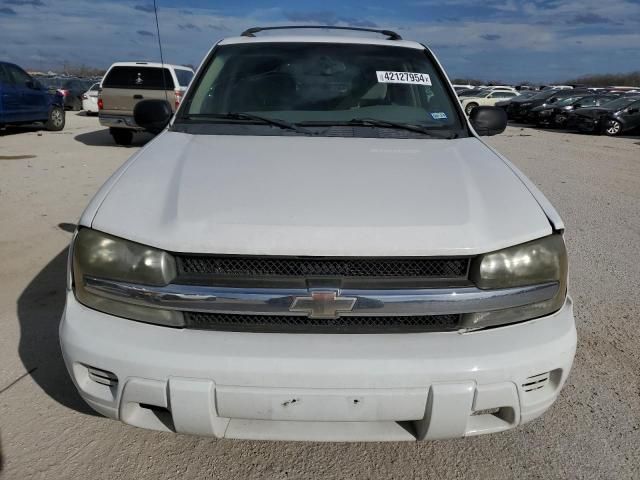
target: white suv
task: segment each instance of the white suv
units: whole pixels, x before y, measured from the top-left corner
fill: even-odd
[[[501,133],[507,123],[503,110],[479,106],[466,117],[441,66],[427,47],[381,30],[388,38],[262,35],[254,28],[240,36],[219,41],[205,59],[176,115],[163,99],[140,102],[134,114],[138,125],[163,132],[128,160],[102,187],[83,214],[71,246],[66,306],[59,330],[67,368],[81,396],[98,412],[137,427],[230,438],[351,441],[453,438],[508,430],[538,417],[556,400],[571,368],[577,343],[571,299],[567,295],[567,257],[563,238],[564,224],[552,206],[527,178],[477,136]]]

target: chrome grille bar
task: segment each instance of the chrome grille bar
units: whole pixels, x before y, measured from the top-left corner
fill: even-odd
[[[262,315],[276,314],[283,315],[300,315],[299,311],[290,311],[297,298],[307,297],[314,292],[334,292],[341,297],[355,298],[351,311],[335,314],[340,317],[355,316],[433,315],[476,313],[528,305],[553,298],[558,292],[559,284],[555,282],[506,289],[484,290],[472,287],[394,290],[360,290],[236,288],[174,284],[163,286],[142,285],[84,276],[86,291],[99,296],[136,305],[181,311]]]

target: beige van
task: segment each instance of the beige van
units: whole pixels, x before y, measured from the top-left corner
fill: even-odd
[[[137,102],[144,99],[166,99],[174,109],[178,106],[194,74],[193,70],[188,67],[166,64],[143,62],[120,62],[112,64],[102,80],[98,101],[99,117],[100,124],[109,128],[115,142],[121,145],[131,144],[134,132],[143,130],[134,122],[133,111]]]

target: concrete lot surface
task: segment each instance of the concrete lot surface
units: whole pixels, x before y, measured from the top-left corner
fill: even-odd
[[[65,130],[57,133],[18,130],[0,133],[0,391],[0,478],[5,479],[151,479],[258,478],[271,479],[408,478],[549,479],[553,478],[640,479],[640,137],[610,138],[513,127],[488,141],[520,167],[553,202],[565,220],[579,342],[575,367],[559,400],[545,416],[514,431],[483,437],[422,444],[332,444],[229,441],[144,431],[93,414],[76,393],[65,371],[58,344],[57,329],[62,310],[65,284],[65,251],[76,221],[98,187],[137,147],[116,147],[95,118],[69,113]],[[136,137],[138,146],[148,138]]]

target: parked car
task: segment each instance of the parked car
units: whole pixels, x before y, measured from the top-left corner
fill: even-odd
[[[0,62],[0,126],[26,124],[42,122],[48,130],[55,131],[63,130],[65,123],[65,115],[62,96],[56,93],[51,94],[41,83],[32,77],[17,65],[6,62]]]
[[[539,93],[535,91],[524,90],[520,90],[518,96],[516,96],[498,101],[493,105],[507,111],[508,105],[513,101],[511,100],[517,99],[522,101],[526,98],[529,98]]]
[[[134,132],[143,130],[134,122],[133,111],[135,106],[141,99],[168,99],[174,111],[178,106],[193,76],[193,70],[189,68],[175,65],[144,62],[119,62],[113,64],[109,69],[103,79],[98,99],[99,116],[100,124],[109,128],[114,141],[120,145],[129,145],[132,141]]]
[[[507,111],[509,118],[523,122],[534,123],[536,119],[531,116],[531,111],[534,107],[552,105],[556,102],[564,98],[571,96],[575,96],[586,93],[586,91],[571,89],[548,89],[542,91],[531,97],[527,98],[522,101],[515,99],[509,104]]]
[[[580,95],[570,96],[560,99],[556,102],[548,105],[542,105],[531,109],[531,113],[530,117],[537,126],[549,126],[561,128],[565,126],[570,113],[575,109],[589,107],[600,106],[617,98],[617,95],[598,95],[578,94]]]
[[[573,113],[570,122],[579,130],[583,132],[602,133],[611,136],[615,136],[634,129],[640,127],[640,96],[623,96],[598,107],[576,109]]]
[[[456,92],[459,98],[460,97],[470,97],[478,95],[484,92],[484,89],[478,88],[470,88],[472,89],[467,89]]]
[[[551,90],[569,90],[574,89],[574,86],[564,85],[548,85],[546,86],[541,86],[540,90],[544,91]]]
[[[82,108],[82,96],[91,84],[84,80],[75,78],[55,77],[51,77],[39,80],[51,91],[56,90],[60,92],[64,100],[64,106],[66,110],[80,111]]]
[[[535,95],[528,97],[521,96],[517,98],[512,99],[506,110],[509,119],[519,121],[523,119],[527,115],[529,110],[543,104],[546,100],[555,95],[556,91],[552,90],[543,90],[545,91],[535,92]]]
[[[82,96],[82,110],[86,111],[87,115],[94,114],[98,114],[99,111],[98,106],[98,98],[100,83],[94,83]]]
[[[467,118],[431,49],[389,31],[366,30],[386,37],[332,36],[324,26],[320,35],[261,35],[259,27],[220,41],[205,59],[178,111],[162,98],[142,100],[134,109],[136,125],[161,133],[126,162],[99,191],[82,216],[71,246],[66,303],[59,331],[64,360],[80,395],[98,412],[137,427],[230,438],[343,441],[416,440],[454,438],[508,430],[540,416],[555,401],[569,374],[576,349],[576,331],[567,284],[567,260],[562,219],[533,183],[477,136],[501,133],[508,123],[502,109],[478,106]]]
[[[466,96],[461,99],[461,103],[466,114],[470,115],[474,108],[482,105],[485,106],[494,106],[499,101],[513,98],[519,96],[517,92],[509,90],[499,90],[486,90],[473,96]]]

